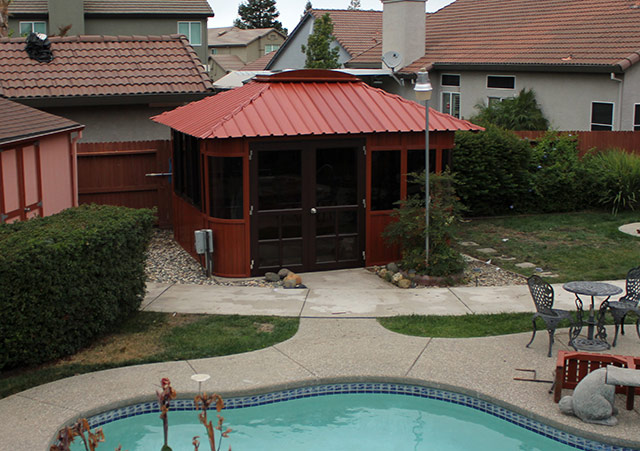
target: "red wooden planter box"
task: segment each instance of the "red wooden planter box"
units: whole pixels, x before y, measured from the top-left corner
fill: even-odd
[[[574,389],[581,380],[590,372],[609,365],[625,368],[639,369],[640,365],[640,357],[602,354],[595,353],[562,351],[561,349],[558,353],[554,386],[554,402],[558,403],[561,397],[562,389]],[[632,387],[620,386],[616,386],[616,393],[627,394],[627,399],[626,406],[627,410],[633,410],[634,396],[637,390]]]

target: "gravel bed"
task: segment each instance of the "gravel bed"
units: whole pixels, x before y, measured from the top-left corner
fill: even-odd
[[[200,264],[174,241],[172,230],[163,230],[155,229],[148,251],[146,267],[147,280],[151,282],[211,285],[238,286],[258,286],[262,287],[277,286],[278,284],[268,282],[261,278],[232,279],[217,277],[207,278]],[[475,259],[467,258],[468,264],[465,273],[465,281],[458,286],[497,286],[521,284],[526,284],[525,277]]]

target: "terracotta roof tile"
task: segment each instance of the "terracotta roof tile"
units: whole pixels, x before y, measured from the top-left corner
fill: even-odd
[[[0,38],[0,95],[10,98],[66,97],[106,95],[201,93],[212,91],[212,84],[195,53],[184,37],[174,36],[144,37],[75,36],[62,38],[50,37],[54,60],[49,63],[40,63],[29,58],[24,49],[25,45],[24,38]]]
[[[225,27],[221,28],[208,28],[208,47],[225,46],[244,46],[261,37],[273,32],[280,34],[285,37],[282,33],[272,28],[248,29],[241,29],[234,27]]]
[[[539,0],[535,2],[528,0],[458,0],[434,13],[426,14],[426,33],[425,56],[405,69],[413,72],[431,64],[520,64],[572,66],[608,66],[619,65],[623,70],[640,59],[640,9],[635,0]],[[380,66],[382,46],[374,44],[381,42],[382,11],[312,10],[315,18],[327,13],[331,15],[334,26],[334,36],[352,57],[347,66]]]
[[[266,66],[271,60],[276,53],[276,51],[273,51],[267,54],[266,54],[254,61],[247,64],[239,70],[244,71],[260,71],[264,70]]]
[[[206,0],[84,0],[84,9],[86,14],[169,14],[174,15],[201,14],[210,16],[214,15],[211,7]],[[48,14],[48,0],[13,0],[9,8],[10,13],[15,14]]]
[[[0,145],[22,140],[34,137],[56,133],[67,130],[78,130],[84,128],[84,126],[65,118],[48,113],[2,98],[0,98]]]
[[[424,131],[425,108],[417,103],[367,85],[353,76],[338,72],[315,70],[301,70],[278,73],[269,77],[257,76],[255,80],[241,87],[212,96],[154,117],[154,121],[167,125],[177,130],[203,139],[212,138],[286,136]],[[482,128],[468,122],[430,109],[430,130],[482,130]]]

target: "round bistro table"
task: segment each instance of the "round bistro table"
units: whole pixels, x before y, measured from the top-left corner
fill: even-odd
[[[596,322],[594,307],[594,297],[607,297],[601,304],[607,301],[612,296],[622,293],[622,289],[614,285],[602,282],[581,281],[567,282],[563,286],[564,290],[574,293],[576,297],[576,304],[578,311],[578,323],[572,332],[570,345],[577,349],[589,351],[598,351],[610,349],[610,346],[606,339],[607,334],[604,326],[604,321]],[[588,330],[587,337],[579,337],[582,328],[583,302],[579,295],[591,297],[588,320],[586,322],[588,326]],[[596,325],[598,329],[595,333]]]

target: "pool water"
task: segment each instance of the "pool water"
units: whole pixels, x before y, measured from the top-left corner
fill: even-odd
[[[226,426],[234,429],[228,438],[223,440],[222,449],[226,450],[231,444],[233,451],[254,450],[308,450],[423,450],[446,451],[452,450],[497,451],[501,450],[554,451],[576,449],[567,445],[530,431],[497,417],[466,406],[440,400],[396,394],[343,394],[312,397],[222,411]],[[162,424],[158,413],[147,413],[102,425],[107,442],[100,444],[99,449],[113,450],[118,444],[129,451],[160,450],[163,441]],[[200,436],[201,450],[208,449],[206,431],[198,421],[196,411],[169,411],[169,445],[174,451],[193,450],[192,437]],[[209,418],[216,424],[216,411],[209,411]],[[72,450],[83,450],[83,446],[78,442]]]

